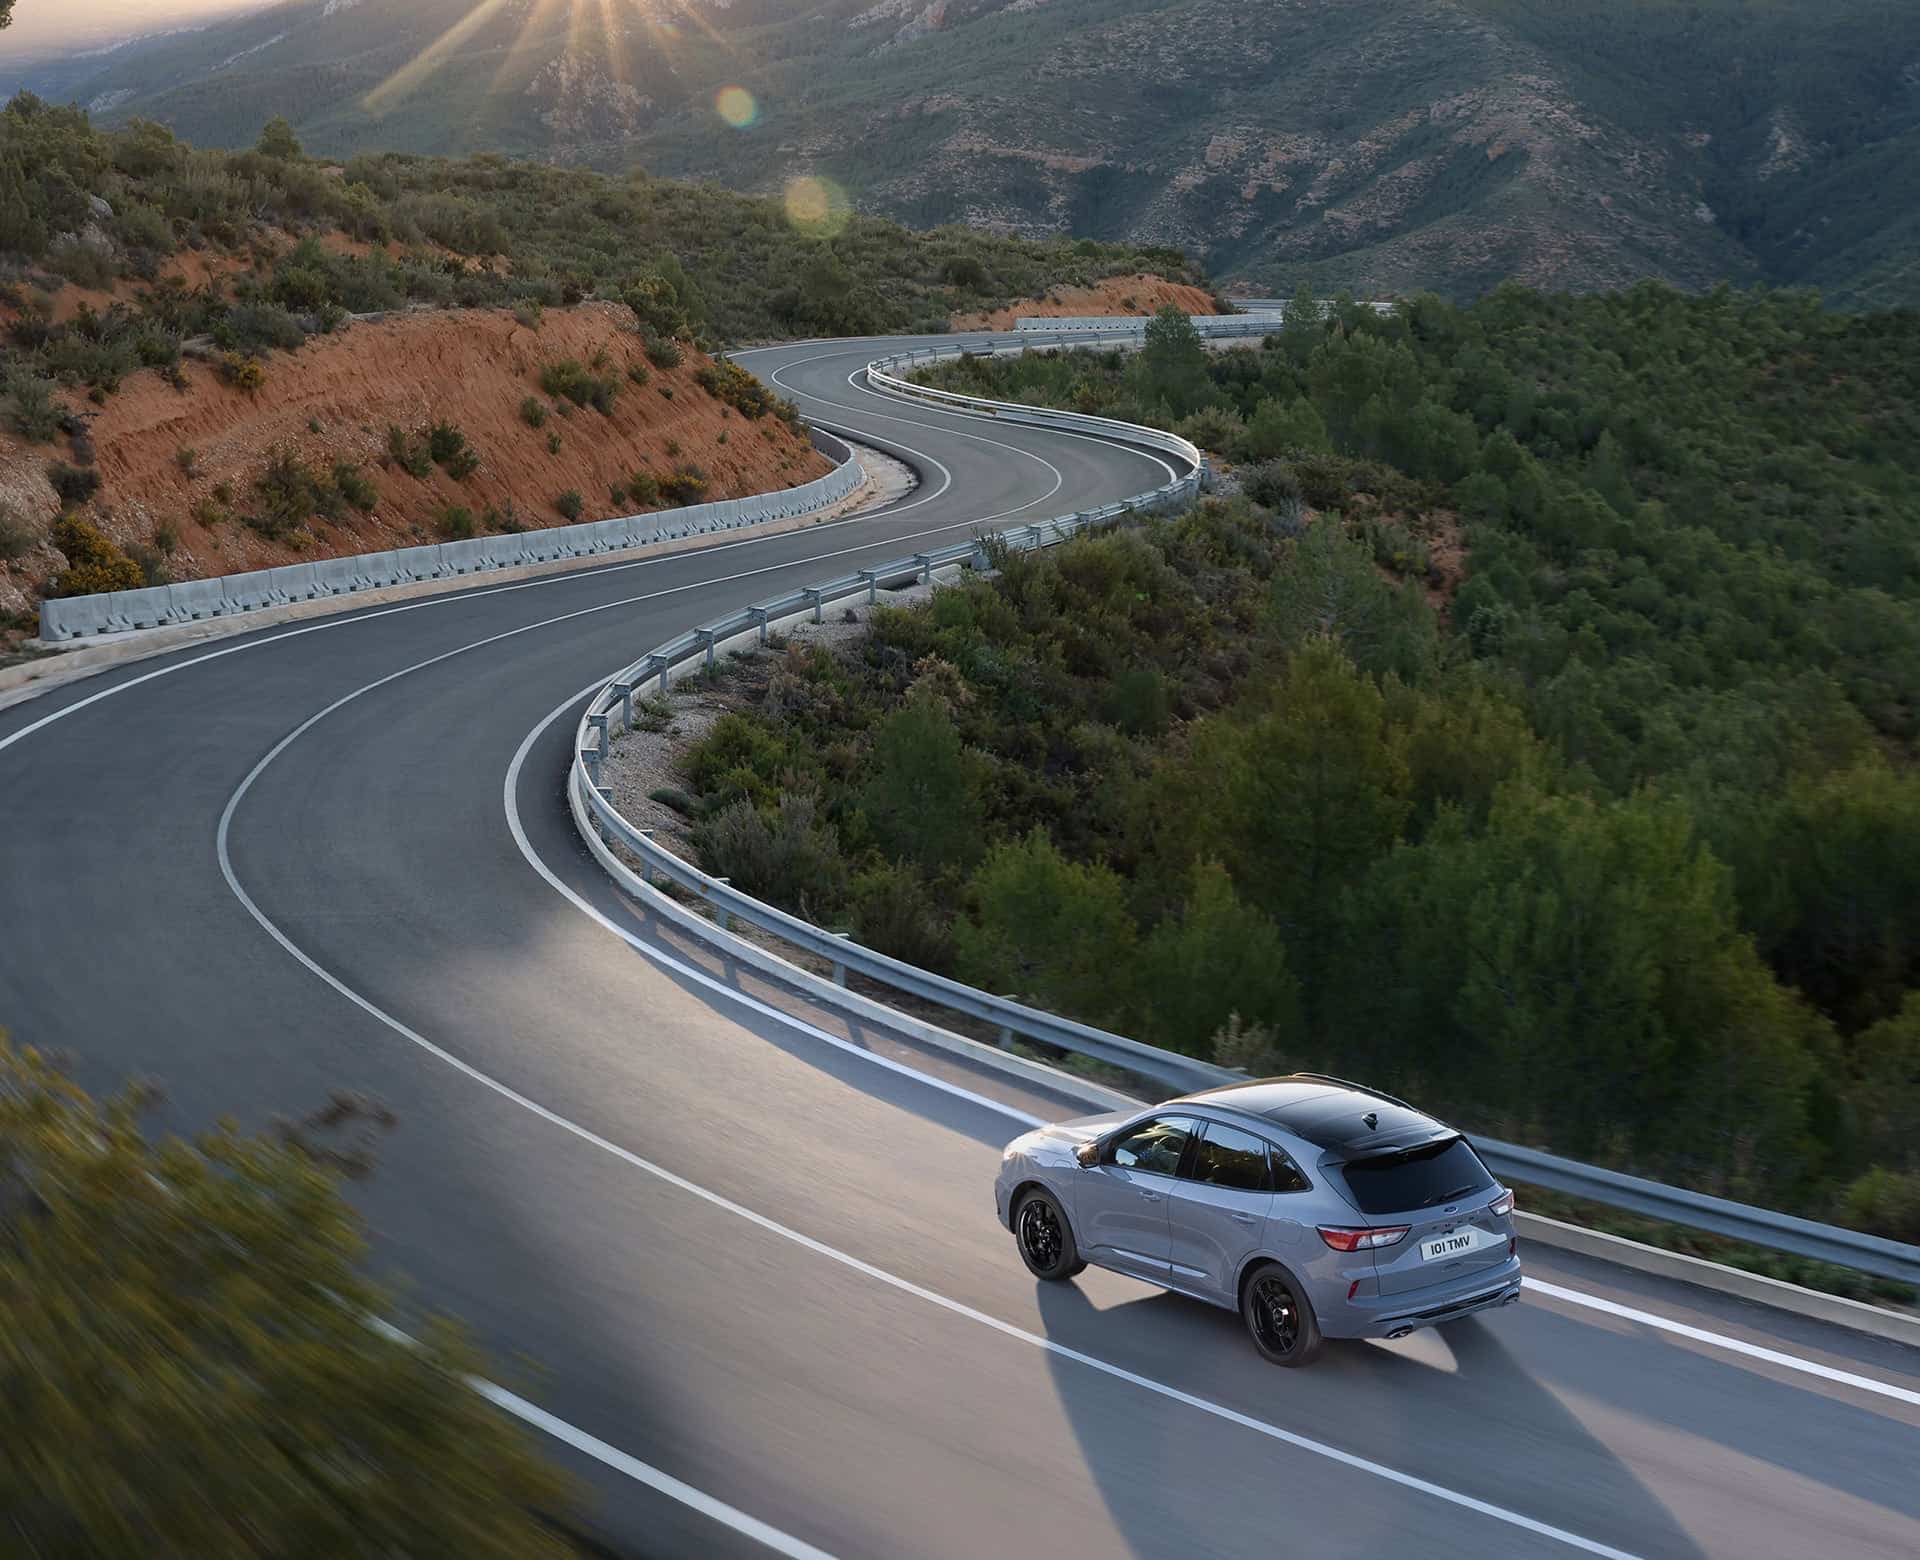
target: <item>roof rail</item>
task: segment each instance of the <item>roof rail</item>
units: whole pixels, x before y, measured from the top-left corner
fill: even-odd
[[[1374,1097],[1424,1116],[1429,1113],[1379,1089],[1318,1072],[1295,1072],[1289,1076],[1334,1085]]]

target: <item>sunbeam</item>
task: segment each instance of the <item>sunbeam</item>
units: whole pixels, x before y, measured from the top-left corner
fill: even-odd
[[[363,100],[363,107],[371,114],[382,114],[424,82],[451,53],[506,7],[508,0],[483,0],[477,6],[409,62],[369,92]]]

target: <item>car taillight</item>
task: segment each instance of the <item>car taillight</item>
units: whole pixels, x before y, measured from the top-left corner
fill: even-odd
[[[1361,1249],[1392,1246],[1410,1233],[1410,1226],[1371,1228],[1355,1228],[1319,1226],[1318,1232],[1326,1245],[1337,1251],[1352,1252]]]
[[[1485,1209],[1488,1213],[1496,1217],[1504,1217],[1513,1211],[1515,1204],[1515,1197],[1511,1189],[1503,1192]]]

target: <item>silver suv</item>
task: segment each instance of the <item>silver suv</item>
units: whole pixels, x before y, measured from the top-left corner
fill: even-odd
[[[1240,1312],[1259,1351],[1273,1363],[1297,1367],[1312,1358],[1325,1338],[1389,1338],[1520,1299],[1521,1281],[1511,1192],[1498,1185],[1464,1136],[1391,1096],[1319,1074],[1297,1074],[1210,1089],[1139,1112],[1101,1115],[1038,1128],[1007,1145],[996,1185],[996,1209],[1030,1271],[1043,1280],[1070,1279],[1090,1263]]]

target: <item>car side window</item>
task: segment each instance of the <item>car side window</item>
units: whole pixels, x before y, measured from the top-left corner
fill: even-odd
[[[1273,1190],[1278,1193],[1293,1193],[1311,1190],[1311,1184],[1289,1157],[1277,1147],[1271,1149],[1269,1154]]]
[[[1188,1179],[1222,1188],[1252,1192],[1263,1192],[1270,1189],[1269,1168],[1269,1143],[1255,1135],[1215,1122],[1208,1122],[1192,1156]]]
[[[1113,1144],[1110,1155],[1111,1162],[1119,1167],[1171,1177],[1176,1174],[1192,1132],[1192,1122],[1174,1118],[1157,1118],[1137,1126]]]

